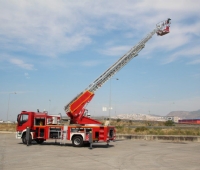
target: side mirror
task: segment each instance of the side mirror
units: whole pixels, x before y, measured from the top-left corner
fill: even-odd
[[[18,114],[17,117],[17,122],[19,122],[20,116],[20,114]]]

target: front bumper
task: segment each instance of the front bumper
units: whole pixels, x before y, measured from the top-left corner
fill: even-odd
[[[17,131],[16,134],[16,139],[21,139],[22,135],[22,132],[21,131]]]

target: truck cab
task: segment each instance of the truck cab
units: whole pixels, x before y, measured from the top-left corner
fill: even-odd
[[[35,113],[31,112],[22,111],[21,114],[18,114],[17,119],[16,133],[16,137],[17,139],[24,138],[25,138],[26,130],[27,127],[31,128],[33,125],[32,121],[33,117],[33,114]],[[22,139],[23,143],[27,142],[26,141]]]
[[[38,143],[43,143],[46,139],[51,137],[54,138],[59,138],[60,136],[61,131],[62,127],[60,124],[61,116],[59,115],[48,115],[48,113],[46,112],[32,112],[22,111],[17,117],[16,138],[19,139],[21,138],[23,143],[25,144],[27,143],[26,136],[26,132],[28,127],[30,130],[30,143],[33,139],[34,140]]]

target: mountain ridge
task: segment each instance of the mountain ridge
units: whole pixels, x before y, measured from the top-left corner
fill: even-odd
[[[166,115],[169,116],[173,116],[178,117],[184,119],[200,119],[200,108],[199,110],[193,111],[173,111]]]

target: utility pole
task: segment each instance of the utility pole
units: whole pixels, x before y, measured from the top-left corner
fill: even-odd
[[[9,111],[10,99],[10,94],[18,94],[15,92],[13,93],[9,93],[8,103],[7,114],[7,121],[8,123]]]
[[[111,89],[112,85],[112,77],[110,80],[110,87],[109,100],[109,121],[111,117],[111,111],[112,107],[111,104],[112,100],[110,99],[112,99],[111,94],[112,96],[112,87]],[[120,80],[118,78],[114,78],[116,80]]]

